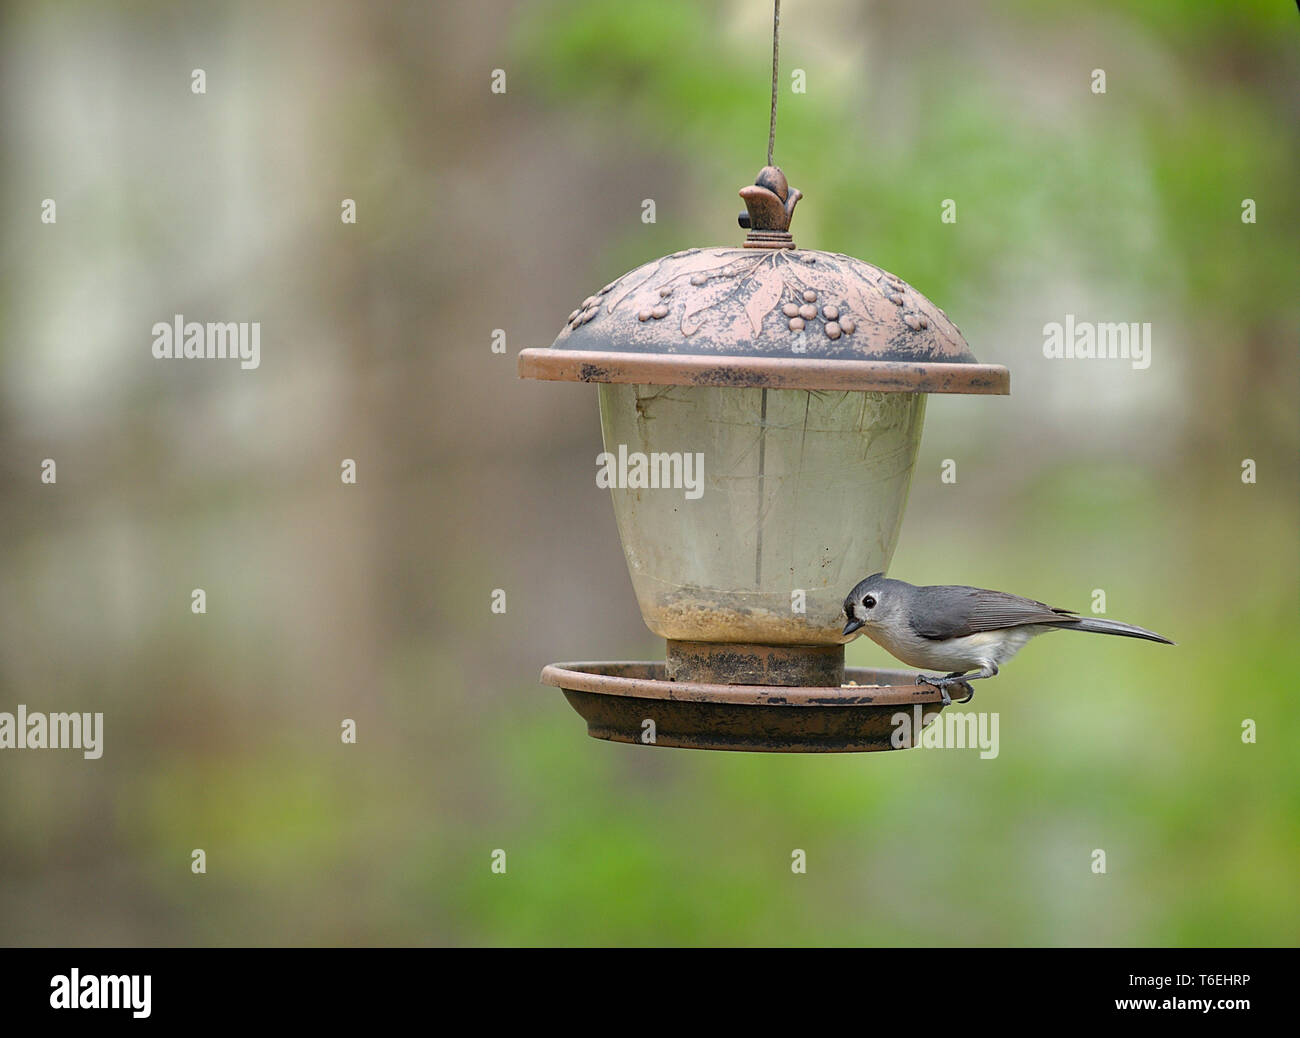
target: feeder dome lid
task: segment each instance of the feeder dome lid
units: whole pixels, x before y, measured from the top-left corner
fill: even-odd
[[[893,274],[847,255],[796,248],[788,227],[800,194],[776,167],[768,166],[740,193],[747,207],[739,222],[750,231],[742,248],[691,248],[640,266],[586,298],[569,316],[550,349],[527,349],[520,353],[519,374],[524,377],[588,382],[990,394],[1009,393],[1009,371],[1003,366],[979,364],[959,330],[932,301]]]

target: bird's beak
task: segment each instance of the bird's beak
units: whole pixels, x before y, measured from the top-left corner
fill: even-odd
[[[862,621],[852,617],[846,624],[841,635],[845,638],[857,631],[864,626]]]

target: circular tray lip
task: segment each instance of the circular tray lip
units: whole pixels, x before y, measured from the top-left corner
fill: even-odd
[[[962,362],[922,362],[773,357],[745,357],[708,354],[675,354],[528,348],[519,352],[518,375],[522,378],[558,381],[781,389],[900,392],[950,394],[1010,395],[1010,371],[1005,366]]]
[[[895,679],[888,684],[861,684],[856,687],[801,687],[717,684],[669,681],[665,679],[628,677],[608,672],[616,668],[641,667],[664,668],[660,661],[581,661],[550,664],[543,668],[540,679],[542,684],[567,690],[644,699],[765,706],[832,707],[893,706],[942,702],[941,692],[931,685],[916,685],[916,672],[873,668],[850,667],[845,669],[846,681],[865,677]]]

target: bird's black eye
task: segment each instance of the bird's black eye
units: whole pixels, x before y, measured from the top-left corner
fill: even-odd
[[[875,597],[870,595],[866,595],[863,600],[863,604],[865,608],[870,609],[874,608],[877,603]]]

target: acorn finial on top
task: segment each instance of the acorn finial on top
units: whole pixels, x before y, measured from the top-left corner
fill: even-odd
[[[750,232],[745,245],[752,247],[793,247],[789,229],[794,209],[802,195],[799,190],[789,187],[787,179],[779,167],[766,165],[759,173],[754,184],[741,189],[739,193],[748,209],[738,217],[739,225]]]
[[[754,184],[741,189],[739,193],[746,205],[747,212],[742,219],[741,226],[752,230],[765,231],[788,232],[794,209],[802,195],[800,191],[789,187],[787,179],[779,167],[765,166],[759,173]]]

